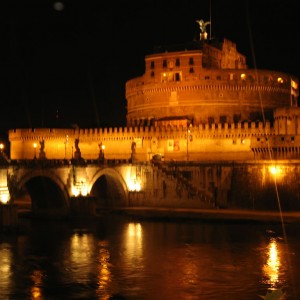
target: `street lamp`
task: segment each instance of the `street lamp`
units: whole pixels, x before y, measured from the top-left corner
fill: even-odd
[[[35,143],[33,144],[34,150],[34,159],[36,159],[36,153],[37,143]]]

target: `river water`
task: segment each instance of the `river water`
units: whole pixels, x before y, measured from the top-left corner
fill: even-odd
[[[299,236],[300,224],[288,224],[284,228],[279,224],[239,222],[162,221],[152,220],[135,221],[123,216],[110,215],[91,220],[51,221],[21,219],[22,230],[16,234],[0,234],[0,299],[159,299],[196,299],[211,300],[220,299],[224,300],[233,299],[253,300],[258,299],[275,289],[281,289],[285,294],[284,299],[300,299],[300,241]]]

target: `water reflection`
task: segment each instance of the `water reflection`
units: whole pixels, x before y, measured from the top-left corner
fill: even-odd
[[[112,282],[111,266],[110,261],[110,254],[108,248],[107,250],[108,243],[104,241],[100,241],[98,244],[99,248],[98,253],[98,286],[97,295],[101,296],[103,300],[104,299],[108,299],[110,294],[109,289]]]
[[[109,220],[100,220],[90,224],[78,223],[35,222],[24,235],[12,238],[0,236],[0,299],[103,299],[135,299],[192,299],[211,300],[220,299],[224,300],[241,299],[260,299],[259,295],[266,295],[268,290],[283,288],[289,300],[300,299],[299,272],[300,258],[299,226],[294,225],[288,230],[289,246],[293,254],[291,264],[286,263],[290,254],[285,242],[280,235],[281,229],[277,226],[247,224],[238,224],[178,222],[134,222],[110,217]]]
[[[267,250],[267,254],[268,258],[266,264],[264,265],[263,270],[265,277],[268,278],[267,283],[271,285],[271,287],[275,287],[279,280],[279,269],[281,265],[279,251],[276,239],[271,239],[268,245]]]
[[[42,294],[43,278],[43,274],[41,270],[34,270],[32,276],[31,274],[31,278],[33,285],[30,290],[31,296],[31,300],[38,299],[43,299]]]
[[[75,281],[81,283],[85,283],[88,279],[89,274],[92,272],[92,266],[90,263],[93,259],[94,250],[95,242],[93,235],[85,233],[76,233],[71,236],[70,251],[69,256],[70,254],[70,259],[67,258],[66,263],[66,270],[70,270],[70,267],[72,272],[67,273],[75,277],[70,280]]]
[[[1,276],[0,285],[0,289],[4,295],[9,294],[12,282],[11,283],[12,277],[12,272],[11,268],[12,262],[12,253],[9,244],[3,243],[4,244],[0,244],[0,272]]]

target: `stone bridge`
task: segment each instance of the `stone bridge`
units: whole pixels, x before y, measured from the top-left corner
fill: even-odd
[[[96,210],[106,207],[146,206],[196,208],[222,207],[234,208],[277,209],[277,193],[280,197],[284,208],[291,209],[300,209],[299,193],[300,189],[299,164],[289,161],[277,162],[276,166],[272,166],[269,161],[235,163],[231,162],[208,163],[192,162],[153,162],[135,163],[113,160],[99,163],[99,161],[41,160],[34,160],[13,161],[0,167],[0,197],[2,202],[10,198],[12,203],[25,196],[29,199],[33,214],[43,215],[94,214]],[[277,183],[277,191],[273,184]]]

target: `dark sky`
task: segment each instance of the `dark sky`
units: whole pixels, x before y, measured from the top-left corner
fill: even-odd
[[[300,77],[299,42],[299,10],[298,0],[287,1],[249,0],[188,0],[182,1],[160,0],[118,1],[60,0],[31,0],[13,1],[7,0],[2,3],[0,9],[0,33],[1,37],[0,58],[0,94],[2,115],[0,119],[0,134],[5,136],[7,129],[39,127],[70,127],[77,123],[80,128],[126,126],[126,117],[125,82],[134,77],[142,75],[144,71],[144,56],[151,53],[154,46],[190,42],[199,36],[198,18],[209,22],[211,10],[212,30],[212,37],[221,38],[225,37],[235,42],[239,51],[246,55],[249,67],[282,71]]]

